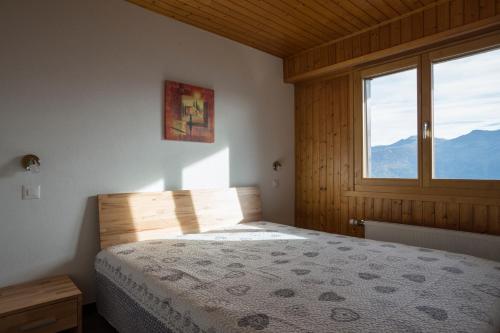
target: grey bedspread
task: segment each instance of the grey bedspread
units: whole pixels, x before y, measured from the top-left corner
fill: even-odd
[[[96,271],[110,280],[133,300],[175,332],[462,332],[500,332],[500,263],[464,255],[330,234],[265,222],[254,222],[206,233],[180,236],[170,239],[139,242],[115,246],[99,252],[95,262]]]

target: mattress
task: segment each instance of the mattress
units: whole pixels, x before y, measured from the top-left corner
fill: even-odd
[[[116,289],[164,327],[173,332],[456,332],[500,332],[500,263],[460,254],[313,231],[267,222],[254,222],[204,233],[117,245],[101,251],[96,257],[95,268],[99,276],[112,283]]]

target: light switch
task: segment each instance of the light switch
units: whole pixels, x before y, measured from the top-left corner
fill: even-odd
[[[40,199],[41,194],[39,193],[41,192],[40,185],[34,185],[26,186],[28,185],[23,185],[22,188],[22,198],[23,200]]]
[[[276,179],[273,179],[272,183],[272,187],[274,188],[278,188],[279,186],[279,179],[275,178]]]

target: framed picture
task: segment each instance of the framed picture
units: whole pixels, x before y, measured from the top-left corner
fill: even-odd
[[[214,90],[172,81],[166,81],[165,86],[165,140],[171,140],[188,141],[214,143]]]

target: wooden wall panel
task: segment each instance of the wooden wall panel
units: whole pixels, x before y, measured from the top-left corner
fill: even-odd
[[[295,91],[296,105],[295,109],[296,129],[296,225],[300,227],[363,237],[363,228],[349,226],[349,219],[366,219],[492,234],[500,236],[500,205],[498,200],[485,203],[481,198],[462,200],[455,197],[435,196],[409,196],[401,198],[399,194],[355,192],[354,188],[352,156],[353,146],[353,121],[350,106],[351,93],[350,84],[350,74],[319,81],[297,84]]]
[[[347,67],[351,66],[356,59],[360,59],[366,54],[395,48],[404,50],[406,43],[413,42],[425,38],[430,38],[438,33],[445,34],[475,24],[488,21],[488,25],[497,24],[500,19],[500,0],[443,0],[435,2],[428,6],[419,8],[414,11],[353,34],[301,52],[284,59],[284,78],[286,82],[297,82],[317,76],[330,74],[338,68],[345,68],[341,64],[345,63]],[[308,58],[316,58],[317,62],[306,65]],[[330,51],[335,52],[336,56],[328,56]]]

